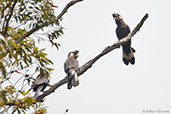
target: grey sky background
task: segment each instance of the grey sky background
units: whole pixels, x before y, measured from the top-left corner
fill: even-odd
[[[59,51],[50,47],[52,46],[47,46],[47,51],[54,62],[55,72],[54,70],[51,76],[51,84],[55,83],[66,76],[63,69],[63,64],[66,59],[68,52],[76,49],[80,50],[79,57],[80,66],[97,55],[106,47],[112,44],[118,40],[115,33],[116,25],[114,20],[112,17],[112,13],[120,13],[126,23],[130,26],[131,30],[135,27],[145,14],[145,13],[149,13],[149,17],[138,33],[132,38],[132,45],[136,50],[135,56],[136,60],[135,65],[125,66],[122,61],[122,50],[120,49],[115,50],[105,56],[95,63],[91,69],[90,69],[80,77],[80,85],[68,91],[66,85],[59,88],[53,93],[46,98],[45,103],[48,107],[48,114],[63,114],[68,107],[70,111],[66,114],[143,114],[143,110],[170,110],[169,114],[171,114],[171,72],[170,68],[171,60],[171,54],[170,35],[171,31],[170,27],[171,15],[171,1],[169,0],[85,0],[77,4],[69,9],[68,13],[64,15],[61,24],[65,27],[64,34],[58,41],[62,45],[59,49]],[[55,4],[60,8],[56,8],[56,14],[58,14],[69,0],[54,0]]]

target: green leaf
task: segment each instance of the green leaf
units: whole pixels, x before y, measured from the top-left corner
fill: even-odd
[[[25,94],[27,95],[31,90],[30,88]]]
[[[3,62],[0,61],[0,70],[1,70],[4,77],[6,77],[6,73],[7,73],[4,65]]]
[[[53,63],[50,59],[44,58],[46,59],[48,63],[53,64]]]
[[[19,48],[15,42],[11,40],[10,40],[14,47],[17,49]]]
[[[0,91],[0,106],[7,103],[6,92],[4,91]]]
[[[26,95],[25,91],[20,91],[20,92],[24,97]]]
[[[45,53],[40,53],[39,56],[43,58],[48,54]]]
[[[51,71],[55,70],[52,68],[47,68],[47,70]]]

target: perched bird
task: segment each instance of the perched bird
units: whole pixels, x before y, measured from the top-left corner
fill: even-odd
[[[115,20],[117,26],[116,30],[116,34],[118,38],[118,40],[120,40],[125,37],[130,33],[130,29],[128,25],[125,23],[120,15],[116,13],[115,14],[114,12],[113,17]],[[123,61],[125,65],[128,65],[129,63],[134,64],[135,62],[134,54],[132,54],[136,52],[135,51],[131,46],[131,40],[129,40],[129,41],[122,45],[123,51]]]
[[[44,90],[47,86],[51,86],[49,84],[49,76],[44,74],[45,75],[39,74],[36,79],[34,83],[32,84],[31,88],[31,90],[32,88],[35,93],[34,97],[32,97],[36,99],[42,90],[43,92]]]
[[[78,55],[76,55],[80,52],[77,50],[75,51],[73,51],[69,52],[67,59],[64,64],[64,70],[68,76],[67,88],[70,89],[71,89],[73,85],[75,87],[79,85],[78,75],[77,74],[76,70],[77,70],[79,66],[79,62],[77,61]]]

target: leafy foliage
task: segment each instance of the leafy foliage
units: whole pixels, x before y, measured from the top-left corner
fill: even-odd
[[[34,77],[39,73],[45,73],[49,75],[53,68],[50,67],[53,63],[48,57],[45,51],[45,47],[41,48],[36,45],[40,38],[45,40],[49,42],[53,46],[57,48],[61,45],[56,42],[57,38],[61,36],[63,33],[62,29],[64,28],[60,26],[59,20],[56,17],[54,13],[55,6],[52,0],[0,0],[0,19],[1,17],[0,24],[0,111],[4,113],[5,112],[14,113],[16,112],[21,113],[25,113],[29,111],[34,111],[35,114],[42,114],[46,113],[46,107],[43,106],[43,103],[37,103],[32,97],[31,90],[26,90],[26,88],[30,88],[30,84],[35,80]],[[16,41],[22,37],[24,39],[19,42]],[[48,30],[47,27],[53,28]],[[34,32],[29,32],[34,30]]]

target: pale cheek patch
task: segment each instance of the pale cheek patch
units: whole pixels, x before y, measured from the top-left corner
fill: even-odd
[[[122,19],[121,15],[120,17],[119,15],[119,19]]]
[[[72,57],[75,55],[72,53],[71,52],[69,56]]]

